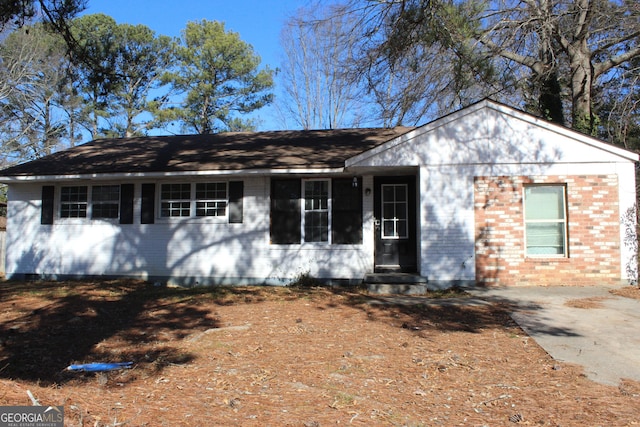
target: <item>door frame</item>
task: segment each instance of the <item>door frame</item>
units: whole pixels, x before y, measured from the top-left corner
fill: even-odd
[[[391,176],[385,175],[381,176],[374,176],[374,198],[373,202],[374,214],[374,272],[389,272],[416,273],[418,268],[417,221],[417,203],[418,195],[416,189],[417,176],[413,175]],[[407,210],[407,239],[382,239],[382,194],[381,189],[384,184],[407,184]],[[390,264],[383,262],[385,245],[394,250],[398,250],[397,263]]]

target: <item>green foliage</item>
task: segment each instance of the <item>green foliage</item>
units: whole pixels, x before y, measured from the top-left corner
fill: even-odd
[[[592,116],[585,114],[581,112],[578,112],[574,115],[572,128],[578,131],[588,135],[596,136],[599,120],[597,116]]]
[[[158,111],[167,100],[167,96],[151,99],[151,93],[162,85],[162,78],[173,62],[173,42],[169,37],[156,35],[152,30],[143,25],[118,24],[110,17],[102,14],[84,16],[74,21],[73,26],[74,34],[84,55],[92,57],[94,61],[80,63],[76,70],[78,77],[78,91],[83,95],[85,109],[80,115],[83,124],[91,133],[94,138],[98,136],[129,136],[142,135],[155,124],[148,114],[143,120],[142,113]]]
[[[185,94],[185,100],[182,106],[172,110],[165,118],[182,120],[185,130],[203,134],[238,129],[251,129],[251,123],[240,119],[237,115],[249,113],[270,103],[274,97],[269,91],[273,85],[273,72],[267,68],[259,70],[260,57],[255,54],[252,47],[241,40],[237,33],[225,31],[223,23],[204,20],[200,22],[190,22],[183,32],[180,44],[176,47],[177,69],[165,77],[177,91]]]
[[[51,32],[52,23],[27,26],[9,33],[0,42],[0,165],[4,166],[43,156],[87,138],[138,136],[171,123],[179,123],[183,129],[200,133],[254,130],[257,121],[242,116],[272,102],[273,72],[267,68],[260,69],[260,59],[238,34],[224,31],[224,24],[204,21],[187,25],[180,42],[166,36],[158,36],[148,27],[141,25],[119,24],[111,17],[103,14],[81,16],[68,24],[68,34]],[[50,4],[45,1],[36,3],[27,1],[20,13],[30,17],[30,6],[45,7]],[[50,3],[62,8],[84,3],[77,0]],[[7,13],[9,6],[2,4],[0,11]],[[69,40],[74,42],[70,51]]]

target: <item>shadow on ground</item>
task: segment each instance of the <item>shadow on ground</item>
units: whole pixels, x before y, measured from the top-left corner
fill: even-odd
[[[510,315],[516,308],[523,309],[520,301],[482,295],[482,291],[471,293],[458,289],[442,292],[434,292],[425,297],[379,296],[367,294],[363,289],[345,288],[301,287],[272,288],[266,287],[221,287],[173,288],[155,287],[143,281],[120,281],[100,282],[7,282],[0,285],[0,305],[3,322],[0,326],[0,377],[40,382],[44,384],[58,384],[84,377],[64,371],[69,364],[97,362],[131,362],[150,373],[156,373],[168,364],[183,364],[193,362],[196,356],[180,351],[180,341],[191,334],[219,327],[224,320],[217,318],[215,306],[255,304],[268,299],[292,300],[301,298],[314,299],[319,310],[338,305],[345,305],[364,311],[371,322],[383,322],[421,334],[430,330],[475,333],[488,329],[505,329],[518,327]],[[572,331],[557,330],[545,332],[562,335]],[[531,304],[524,309],[536,310],[541,307]]]
[[[0,378],[38,381],[43,384],[63,383],[72,378],[83,378],[76,374],[72,375],[64,370],[68,365],[76,363],[133,361],[137,366],[147,366],[148,370],[157,371],[169,363],[188,363],[194,356],[176,351],[175,343],[195,330],[204,330],[219,327],[218,321],[212,312],[212,306],[198,303],[198,297],[216,297],[220,305],[225,303],[224,295],[242,291],[242,302],[252,301],[251,291],[218,288],[178,289],[158,288],[139,281],[114,281],[97,283],[77,282],[33,282],[29,283],[6,282],[0,286],[0,304],[5,321],[0,326]],[[107,339],[121,347],[102,346]]]

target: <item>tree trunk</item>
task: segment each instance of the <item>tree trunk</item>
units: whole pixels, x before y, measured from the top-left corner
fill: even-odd
[[[593,70],[586,38],[578,44],[573,46],[570,52],[571,83],[572,101],[572,114],[573,128],[582,132],[589,134],[593,134],[595,130],[595,125],[591,107],[591,95],[593,84]]]

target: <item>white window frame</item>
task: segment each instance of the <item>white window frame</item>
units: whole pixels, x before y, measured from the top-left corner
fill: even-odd
[[[91,219],[104,220],[118,220],[120,216],[121,202],[121,184],[101,184],[99,185],[94,185],[90,186],[90,207],[91,211],[90,216]],[[98,201],[94,200],[94,192],[96,188],[102,188],[104,187],[113,187],[117,188],[117,196],[115,199],[107,200],[100,200]],[[116,204],[116,216],[105,216],[95,217],[95,209],[96,205],[107,205],[110,204]]]
[[[558,183],[560,184],[549,183],[551,184],[527,184],[523,186],[523,205],[524,237],[525,247],[524,245],[525,256],[529,258],[564,258],[568,257],[569,250],[568,245],[568,219],[567,196],[567,188],[566,184]],[[526,192],[528,188],[532,188],[535,187],[554,187],[562,189],[562,205],[563,219],[527,219],[527,207],[526,209],[527,199]],[[562,246],[563,244],[562,253],[554,254],[539,254],[529,253],[529,246],[527,229],[527,225],[534,223],[547,223],[562,224],[563,229],[562,238]]]
[[[92,221],[113,222],[118,222],[120,217],[121,203],[120,197],[121,191],[121,184],[109,183],[94,184],[62,185],[58,186],[58,195],[55,200],[56,206],[56,218],[64,223],[84,223]],[[117,203],[118,207],[118,213],[116,217],[94,217],[93,212],[94,204],[98,204],[102,202],[94,202],[93,197],[93,189],[96,187],[107,187],[110,186],[118,186],[118,199],[107,202],[110,203]],[[85,201],[65,202],[62,200],[64,188],[86,188],[86,197]],[[81,204],[85,206],[85,216],[63,216],[63,207],[70,204]]]
[[[181,182],[169,182],[160,184],[158,210],[160,218],[165,219],[171,219],[188,218],[192,216],[193,210],[192,202],[193,200],[193,183]],[[168,193],[169,191],[171,197],[173,191],[170,186],[179,186],[175,193],[182,193],[182,187],[189,185],[188,198],[178,198],[172,197],[164,198],[163,194],[165,190],[164,186],[169,186]],[[181,215],[187,209],[188,215]],[[180,215],[172,215],[173,212],[178,212]],[[169,214],[167,215],[163,214],[166,210]],[[162,205],[167,204],[166,208]]]
[[[332,193],[331,195],[332,187],[332,180],[328,178],[319,178],[317,179],[303,179],[301,187],[301,233],[301,240],[303,244],[316,244],[327,245],[331,244],[332,228]],[[306,213],[327,213],[327,240],[323,241],[307,241],[307,237],[305,232],[306,226]],[[307,209],[306,196],[306,183],[325,182],[327,186],[327,203],[326,208],[321,207],[317,208],[313,207],[311,209]]]
[[[208,221],[227,221],[229,213],[229,182],[225,180],[219,180],[215,181],[198,181],[190,182],[178,181],[164,182],[159,184],[159,190],[157,193],[158,219],[164,221],[196,220]],[[197,188],[198,184],[220,184],[224,185],[225,199],[215,198],[197,198]],[[163,187],[167,185],[189,185],[189,198],[173,199],[163,199]],[[188,215],[173,216],[169,215],[163,215],[163,211],[167,211],[163,207],[163,203],[188,203]],[[224,203],[224,215],[198,215],[198,203],[213,203],[217,205],[214,209],[218,210],[221,209],[219,205]],[[184,207],[179,208],[175,208],[186,210]]]
[[[196,217],[209,218],[225,218],[228,216],[229,202],[229,193],[228,182],[220,181],[213,182],[198,182],[194,184],[195,189],[194,192],[194,207],[195,211],[194,213]],[[224,188],[224,198],[219,198],[215,197],[211,198],[204,197],[198,198],[198,185],[214,185],[217,187],[223,184]],[[217,212],[222,209],[224,210],[224,215],[207,215],[206,212],[210,211]],[[198,215],[199,208],[205,211],[205,215]],[[200,208],[198,206],[199,204],[205,204]],[[216,187],[215,192],[219,191]]]
[[[63,186],[60,186],[60,190],[58,200],[59,204],[58,209],[58,215],[60,219],[67,220],[84,220],[90,218],[90,195],[91,193],[89,185],[67,185]],[[71,189],[74,188],[85,188],[85,200],[63,201],[64,191],[66,189]],[[71,216],[63,215],[63,209],[66,207],[74,206],[72,205],[84,206],[84,216]],[[74,211],[82,212],[82,209],[75,209],[69,208],[69,212]]]

